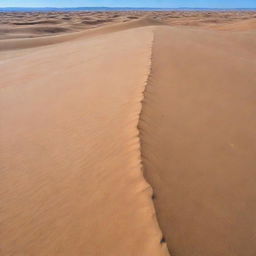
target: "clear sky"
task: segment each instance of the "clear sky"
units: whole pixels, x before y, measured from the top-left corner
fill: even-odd
[[[166,8],[189,7],[198,8],[202,7],[211,8],[256,8],[256,0],[0,0],[0,7],[104,7],[153,7]]]

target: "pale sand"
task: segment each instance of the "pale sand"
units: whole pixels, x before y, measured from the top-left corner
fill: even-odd
[[[168,255],[165,240],[172,255],[214,256],[219,255],[255,255],[256,208],[254,203],[256,196],[255,181],[256,127],[255,112],[256,34],[254,13],[241,13],[241,20],[234,14],[215,13],[216,18],[225,20],[209,26],[204,13],[198,13],[196,17],[188,18],[191,14],[186,12],[178,14],[185,20],[171,28],[165,13],[139,14],[135,21],[121,22],[82,32],[28,39],[10,39],[0,40],[0,81],[1,88],[0,99],[0,140],[1,150],[0,197],[1,201],[0,224],[0,255],[146,255]],[[142,170],[149,184],[145,181]]]

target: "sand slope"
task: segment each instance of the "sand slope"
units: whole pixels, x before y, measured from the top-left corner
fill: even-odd
[[[166,245],[160,243],[162,236],[157,224],[151,197],[151,189],[144,179],[141,170],[139,145],[137,125],[141,106],[141,100],[149,69],[153,34],[152,27],[147,29],[137,29],[100,36],[90,40],[79,40],[36,50],[28,54],[5,61],[1,63],[1,91],[1,128],[0,132],[1,158],[0,196],[2,210],[0,214],[1,226],[1,255],[146,255],[167,255]]]
[[[255,169],[256,141],[256,121],[255,117],[256,103],[255,97],[256,93],[256,48],[251,46],[256,43],[255,31],[248,33],[228,33],[182,28],[159,27],[155,32],[151,75],[146,90],[140,125],[142,140],[142,153],[145,172],[146,177],[153,187],[155,194],[155,203],[161,227],[166,239],[171,254],[182,256],[188,255],[199,256],[237,255],[241,256],[248,255],[252,256],[256,254],[255,240],[256,236],[256,207],[255,202],[256,194]]]

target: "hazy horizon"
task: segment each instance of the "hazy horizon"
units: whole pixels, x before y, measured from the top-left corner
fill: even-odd
[[[132,0],[98,0],[96,4],[94,0],[64,0],[60,1],[58,0],[25,0],[21,2],[20,0],[2,0],[0,3],[0,8],[100,8],[159,8],[164,9],[187,8],[224,9],[247,8],[256,8],[256,0],[225,0],[227,1],[215,0],[204,1],[198,0],[142,0],[138,1]]]

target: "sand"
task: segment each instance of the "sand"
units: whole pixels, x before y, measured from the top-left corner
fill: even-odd
[[[16,13],[12,12],[8,13],[0,13],[0,39],[25,38],[32,38],[45,36],[56,35],[90,29],[119,22],[122,23],[132,20],[136,20],[143,16],[144,14],[132,11],[130,12],[33,12],[22,12]]]
[[[255,182],[256,124],[255,114],[256,46],[255,12],[232,12],[210,13],[200,12],[136,13],[136,18],[124,12],[109,24],[97,24],[94,28],[59,32],[51,36],[44,32],[40,36],[32,31],[43,24],[6,24],[15,30],[19,26],[30,26],[29,30],[21,36],[11,32],[6,33],[0,41],[0,82],[1,89],[0,98],[0,160],[1,164],[0,183],[1,210],[0,215],[0,255],[163,255],[210,255],[255,255],[256,208],[254,203],[256,196]],[[84,14],[53,14],[66,19],[58,27],[66,26],[73,27],[74,20],[80,20],[79,16],[98,21],[100,13]],[[27,12],[19,19],[19,23],[40,20]],[[0,14],[13,22],[17,14],[8,15]],[[50,20],[49,14],[38,14],[42,20]],[[117,13],[104,13],[105,19]]]
[[[256,121],[254,117],[256,106],[255,96],[256,90],[256,47],[250,48],[250,36],[243,34],[243,44],[238,40],[241,34],[226,34],[220,37],[219,32],[164,27],[158,29],[155,33],[151,76],[148,84],[142,111],[143,121],[141,122],[143,163],[145,167],[145,175],[154,190],[156,207],[160,224],[172,255],[255,255],[256,251],[255,242],[255,226],[256,206],[254,202],[256,195],[255,185]]]

